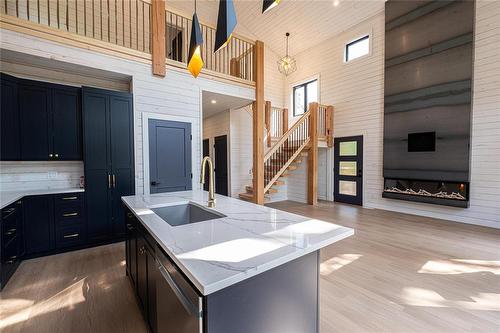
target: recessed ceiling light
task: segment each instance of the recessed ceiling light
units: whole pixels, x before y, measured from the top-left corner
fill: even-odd
[[[218,102],[214,99],[212,99],[211,102],[212,104],[216,104]]]
[[[336,8],[339,4],[341,2],[338,0],[334,0],[333,4]]]

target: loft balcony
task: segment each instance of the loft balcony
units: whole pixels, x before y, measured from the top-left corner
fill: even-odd
[[[2,28],[13,30],[55,41],[104,53],[111,54],[142,62],[152,62],[153,38],[152,23],[154,11],[151,0],[114,0],[96,1],[74,0],[40,0],[36,1],[6,0],[0,2],[0,8]],[[255,86],[255,42],[240,36],[234,36],[225,48],[215,53],[212,51],[215,38],[215,28],[202,23],[201,28],[204,40],[202,54],[205,64],[201,74],[218,79],[227,80],[250,86]],[[175,68],[185,69],[188,55],[189,39],[191,32],[191,19],[170,11],[165,10],[165,46],[166,64]]]

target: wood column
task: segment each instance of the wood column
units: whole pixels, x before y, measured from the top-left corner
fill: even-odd
[[[152,0],[152,58],[153,74],[164,77],[166,74],[166,68],[165,25],[165,0]]]
[[[326,109],[326,126],[327,146],[330,148],[334,147],[333,146],[333,122],[334,110],[333,106],[329,105]]]
[[[240,65],[240,59],[238,58],[232,58],[230,61],[230,75],[233,76],[240,78],[241,78]]]
[[[282,120],[282,131],[284,135],[288,130],[289,121],[288,118],[289,114],[288,113],[288,109],[286,108],[283,109]]]
[[[265,104],[264,97],[264,43],[261,41],[256,41],[254,49],[255,55],[255,100],[253,110],[253,188],[254,202],[257,204],[264,204],[264,130],[264,108]]]
[[[271,103],[270,101],[266,101],[265,104],[265,128],[267,132],[266,138],[267,142],[266,142],[268,147],[271,147]]]
[[[308,204],[313,205],[317,205],[317,190],[318,168],[318,133],[317,129],[318,115],[318,103],[310,103],[309,106],[310,114],[309,125],[310,143],[310,147],[308,155],[308,168],[307,172],[308,176],[307,189],[307,198]]]

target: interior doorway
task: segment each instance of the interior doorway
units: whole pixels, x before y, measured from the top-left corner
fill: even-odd
[[[354,136],[350,137],[334,138],[334,201],[347,203],[351,204],[362,205],[363,199],[362,193],[363,175],[363,136]]]
[[[228,194],[228,153],[227,155],[228,148],[227,139],[227,135],[222,135],[214,138],[215,172],[215,185],[216,193],[227,196]]]

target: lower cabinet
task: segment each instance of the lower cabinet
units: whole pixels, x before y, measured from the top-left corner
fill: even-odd
[[[83,245],[86,241],[86,222],[84,214],[84,200],[83,193],[66,193],[68,194],[46,195],[31,196],[23,198],[24,204],[24,215],[26,255],[30,257],[34,257],[55,251],[69,249]]]
[[[2,289],[17,268],[24,253],[24,244],[22,228],[23,228],[22,217],[22,202],[19,201],[6,207],[1,211],[1,218],[0,257],[0,289]]]
[[[132,285],[135,290],[140,308],[151,332],[171,332],[182,333],[201,332],[202,324],[202,298],[159,247],[154,239],[130,211],[126,210],[127,222],[127,237],[126,244],[127,272]],[[137,274],[134,281],[134,270]]]
[[[24,208],[24,215],[26,255],[30,256],[51,251],[55,249],[55,236],[53,218],[53,200],[52,195],[40,195],[38,196],[31,196],[23,198]]]

